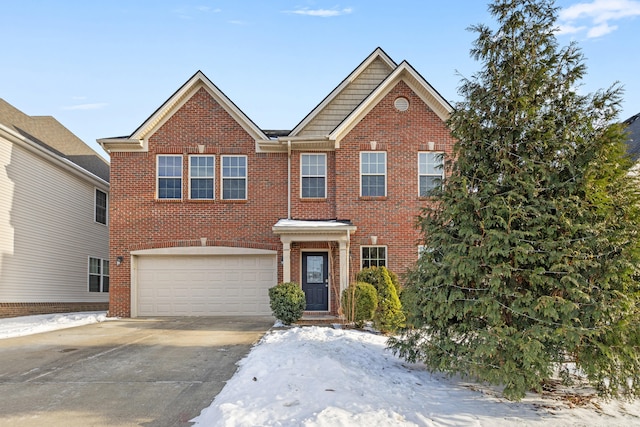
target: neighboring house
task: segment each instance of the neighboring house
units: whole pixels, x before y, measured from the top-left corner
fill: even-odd
[[[191,315],[271,315],[267,289],[285,280],[299,282],[307,297],[307,314],[339,314],[340,295],[362,267],[383,265],[400,275],[418,259],[419,233],[415,226],[420,209],[429,203],[428,189],[442,184],[442,153],[451,153],[453,141],[445,124],[452,108],[407,61],[397,64],[378,47],[291,131],[262,131],[200,71],[195,74],[129,136],[98,140],[111,157],[111,284],[110,315],[120,317]]]
[[[635,115],[624,121],[624,123],[627,127],[626,129],[628,133],[627,148],[627,152],[632,159],[637,162],[640,158],[640,113]]]
[[[52,117],[47,116],[29,117],[0,98],[0,317],[59,312],[102,310],[108,309],[109,263],[108,223],[109,165],[105,160]]]

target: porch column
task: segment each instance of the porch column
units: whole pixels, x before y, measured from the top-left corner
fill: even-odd
[[[283,282],[291,282],[291,273],[290,250],[290,241],[283,241]]]
[[[348,268],[349,262],[347,248],[347,242],[343,240],[339,240],[339,259],[340,281],[340,295],[342,295],[342,291],[349,287],[349,277]]]

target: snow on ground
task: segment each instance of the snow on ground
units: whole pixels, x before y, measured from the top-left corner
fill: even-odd
[[[531,395],[517,403],[506,401],[491,389],[429,373],[422,367],[408,364],[387,350],[385,337],[361,331],[332,329],[327,327],[297,327],[285,330],[274,330],[268,333],[239,364],[239,369],[208,408],[192,421],[199,427],[266,426],[336,427],[343,426],[509,426],[518,425],[541,426],[619,426],[640,425],[640,402],[595,401],[587,406],[570,408],[567,402]]]
[[[16,337],[51,331],[66,328],[101,322],[107,320],[106,312],[79,312],[75,313],[53,314],[28,316],[11,318],[0,319],[0,339]]]
[[[499,427],[514,426],[621,426],[640,425],[640,401],[629,402],[616,400],[605,402],[597,399],[585,406],[572,407],[565,401],[530,394],[518,404],[501,399],[494,389],[430,373],[420,366],[411,365],[394,356],[386,347],[386,338],[372,333],[323,327],[297,327],[269,331],[239,364],[239,369],[208,408],[192,421],[199,427],[298,426],[310,427],[473,426]],[[104,312],[84,312],[0,319],[0,339],[14,337],[110,320]]]

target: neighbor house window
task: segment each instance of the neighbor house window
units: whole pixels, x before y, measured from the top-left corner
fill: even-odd
[[[193,199],[214,199],[214,174],[215,160],[214,156],[190,156],[189,172],[190,198]]]
[[[386,246],[361,246],[361,262],[362,268],[374,267],[385,266],[387,265],[386,256]]]
[[[427,152],[422,152],[418,154],[418,161],[419,177],[418,175],[419,193],[419,197],[427,197],[433,189],[441,188],[444,174],[443,159],[443,153]]]
[[[386,196],[386,152],[361,152],[360,172],[361,174],[361,196],[378,197]]]
[[[104,259],[89,257],[89,292],[109,292],[109,261]]]
[[[95,193],[95,221],[102,224],[107,224],[107,193],[96,188]]]
[[[222,199],[227,200],[242,200],[246,199],[247,187],[247,156],[222,156]]]
[[[182,171],[183,167],[182,162],[182,156],[178,155],[159,155],[157,158],[157,195],[158,199],[182,199]]]
[[[301,154],[301,198],[326,198],[326,154]]]

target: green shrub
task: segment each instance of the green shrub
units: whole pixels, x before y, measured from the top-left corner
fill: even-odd
[[[406,317],[402,310],[402,306],[398,294],[399,286],[392,281],[392,276],[387,268],[383,267],[372,267],[361,270],[356,276],[358,281],[365,281],[372,284],[376,288],[378,295],[378,306],[374,318],[374,323],[377,329],[384,333],[388,333],[393,332],[405,325]],[[397,282],[397,276],[393,275]]]
[[[285,282],[269,289],[270,306],[274,316],[284,324],[289,325],[295,322],[301,318],[306,305],[305,295],[300,286],[294,282]]]
[[[377,284],[382,281],[382,274],[381,269],[385,268],[387,271],[395,288],[396,292],[399,296],[401,292],[401,286],[397,275],[393,272],[385,267],[376,267],[375,266],[371,267],[365,268],[358,272],[356,276],[356,281],[360,282],[364,282],[372,284],[377,288]]]
[[[375,287],[369,283],[363,282],[358,282],[351,285],[342,292],[342,309],[347,321],[355,323],[357,327],[361,328],[367,320],[372,320],[378,306],[378,296]]]

